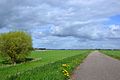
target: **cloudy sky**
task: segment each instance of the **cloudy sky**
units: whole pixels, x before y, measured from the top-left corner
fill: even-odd
[[[114,48],[116,49],[120,48],[120,0],[0,0],[0,33],[2,33],[17,30],[23,30],[28,32],[32,35],[33,41],[33,47],[37,47],[54,48],[58,49],[63,48],[77,49],[94,48]]]

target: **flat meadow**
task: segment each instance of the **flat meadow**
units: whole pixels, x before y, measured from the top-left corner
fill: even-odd
[[[101,52],[109,56],[120,60],[120,50],[100,50]]]
[[[1,80],[65,80],[69,79],[72,72],[78,64],[79,65],[84,60],[91,51],[92,50],[48,50],[46,51],[32,51],[30,55],[27,57],[32,58],[36,59],[35,60],[19,64],[13,65],[7,64],[3,64],[2,61],[3,61],[1,57],[0,58],[0,76]]]

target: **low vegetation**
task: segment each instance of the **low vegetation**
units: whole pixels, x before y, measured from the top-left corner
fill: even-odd
[[[29,58],[33,57],[31,58],[39,58],[39,60],[30,62],[28,62],[20,64],[16,64],[15,66],[11,66],[3,64],[0,62],[0,74],[1,80],[6,80],[4,79],[13,80],[64,80],[69,78],[68,76],[67,78],[63,71],[64,70],[66,70],[69,74],[70,75],[72,71],[77,65],[81,63],[84,58],[88,55],[89,52],[90,54],[90,50],[51,50],[49,51],[33,51],[29,57]],[[69,68],[63,68],[63,64],[69,65]],[[0,60],[1,61],[2,61],[2,59]]]
[[[66,80],[70,78],[70,75],[74,68],[82,62],[84,58],[88,55],[88,52],[83,52],[85,53],[81,53],[77,55],[70,57],[65,58],[61,60],[55,61],[57,62],[50,63],[46,65],[34,68],[34,69],[29,70],[22,73],[20,73],[20,72],[15,75],[14,75],[8,78],[11,80]]]
[[[101,52],[107,55],[120,60],[120,50],[101,50]]]

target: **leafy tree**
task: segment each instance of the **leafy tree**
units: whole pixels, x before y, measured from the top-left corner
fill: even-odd
[[[0,34],[0,52],[2,56],[5,60],[8,60],[14,64],[19,61],[25,61],[25,59],[32,49],[32,39],[30,35],[24,32],[18,32],[20,31],[16,32],[12,32],[4,33]]]

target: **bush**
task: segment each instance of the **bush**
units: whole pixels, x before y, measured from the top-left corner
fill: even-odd
[[[24,61],[26,57],[30,52],[32,48],[32,39],[30,35],[24,32],[7,32],[9,33],[4,33],[0,34],[0,52],[2,56],[4,59],[9,61],[14,64],[19,61]]]

